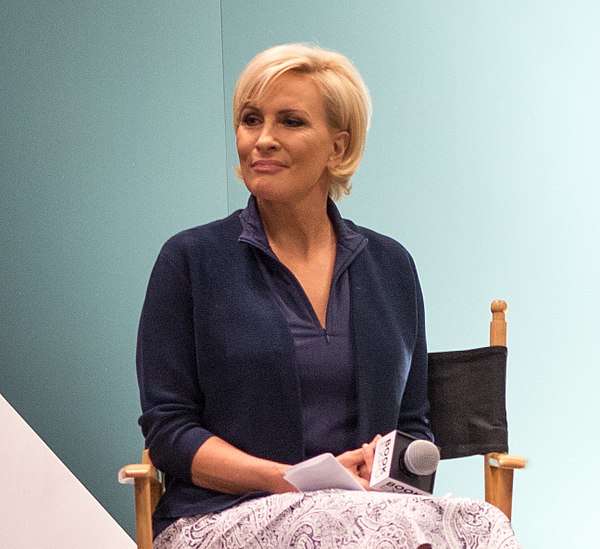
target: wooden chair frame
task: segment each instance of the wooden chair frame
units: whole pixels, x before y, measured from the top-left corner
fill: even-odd
[[[526,465],[526,459],[522,457],[504,453],[489,453],[484,456],[484,467],[485,501],[499,508],[511,520],[512,514],[513,477],[515,469],[523,469]],[[507,303],[501,300],[495,300],[491,305],[492,319],[490,323],[490,346],[507,346],[507,326],[506,319]]]
[[[152,514],[164,490],[161,473],[152,465],[148,450],[144,450],[142,456],[142,463],[124,466],[119,472],[118,479],[123,484],[134,483],[135,499],[136,529],[136,540],[138,549],[152,549]],[[514,470],[524,468],[526,464],[525,458],[504,453],[489,453],[484,456],[485,501],[497,507],[511,520],[512,510],[513,476]],[[498,300],[491,303],[492,319],[490,323],[490,346],[506,346],[507,340],[507,333],[506,314],[507,306],[505,302]]]
[[[152,549],[153,541],[152,515],[164,490],[164,485],[161,473],[154,467],[150,459],[149,452],[146,448],[142,454],[142,463],[126,465],[119,472],[118,477],[120,484],[134,484],[136,527],[136,541],[138,549]]]

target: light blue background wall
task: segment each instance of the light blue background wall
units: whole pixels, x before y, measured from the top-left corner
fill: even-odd
[[[346,216],[397,238],[409,248],[417,261],[425,296],[429,340],[432,351],[486,344],[490,300],[503,297],[509,304],[510,363],[508,393],[511,450],[530,457],[530,469],[516,474],[514,525],[525,548],[594,547],[594,524],[579,518],[598,516],[598,478],[593,471],[600,408],[595,397],[599,387],[598,363],[591,348],[600,328],[595,306],[600,297],[600,224],[598,217],[600,170],[600,6],[593,2],[414,2],[404,1],[355,2],[318,0],[300,3],[260,2],[258,6],[239,1],[223,3],[225,88],[229,100],[235,79],[248,57],[274,43],[308,40],[344,52],[355,62],[373,92],[374,114],[365,159],[354,181],[354,193],[339,205]],[[438,478],[437,493],[482,497],[481,458],[466,462],[443,462]],[[240,185],[230,176],[230,196]],[[233,139],[229,139],[229,158],[232,163]]]
[[[416,257],[425,294],[430,347],[435,350],[486,344],[489,301],[500,296],[509,302],[510,371],[507,389],[512,450],[530,457],[530,469],[516,474],[514,525],[525,548],[593,546],[594,521],[579,518],[598,516],[598,481],[593,472],[596,426],[600,410],[595,397],[599,383],[592,347],[600,327],[594,308],[599,299],[600,225],[597,220],[600,144],[600,8],[596,2],[510,2],[308,1],[302,2],[217,0],[200,2],[53,3],[51,7],[24,2],[2,6],[2,207],[2,344],[0,390],[121,523],[130,528],[130,493],[113,483],[115,468],[136,456],[142,442],[134,422],[138,412],[133,363],[135,328],[149,270],[162,240],[177,230],[221,216],[245,203],[246,192],[232,174],[235,156],[229,105],[235,78],[250,57],[270,44],[308,40],[343,52],[353,59],[372,90],[375,112],[366,154],[351,196],[339,204],[345,216],[400,239]],[[480,464],[480,459],[442,464],[436,492],[481,496]],[[560,471],[570,471],[565,484]]]

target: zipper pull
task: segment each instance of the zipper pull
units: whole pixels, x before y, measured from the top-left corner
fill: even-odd
[[[326,328],[322,328],[323,330],[324,335],[327,343],[328,345],[330,342],[329,335]]]

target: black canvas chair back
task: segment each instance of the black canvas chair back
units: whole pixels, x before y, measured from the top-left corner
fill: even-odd
[[[508,452],[508,435],[505,399],[507,349],[503,346],[495,346],[469,350],[429,353],[429,376],[428,389],[431,408],[430,415],[431,427],[435,437],[436,444],[440,447],[442,459],[455,458],[495,452]]]
[[[490,347],[429,354],[429,371],[428,390],[431,407],[430,416],[431,426],[443,459],[457,458],[480,454],[484,454],[485,500],[502,510],[511,519],[514,469],[524,468],[526,464],[525,458],[508,454],[508,434],[506,408],[507,327],[505,318],[507,306],[504,301],[498,300],[491,303],[492,319],[490,323]]]

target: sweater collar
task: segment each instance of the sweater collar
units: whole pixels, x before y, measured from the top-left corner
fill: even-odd
[[[336,237],[338,249],[338,255],[342,254],[345,258],[348,253],[348,258],[353,257],[364,248],[367,242],[367,238],[350,228],[341,216],[340,212],[331,198],[327,198],[327,214],[332,223]],[[259,213],[256,199],[252,194],[248,201],[246,208],[240,212],[240,220],[242,227],[242,231],[239,238],[239,241],[248,243],[256,247],[269,254],[273,254],[268,241]]]

